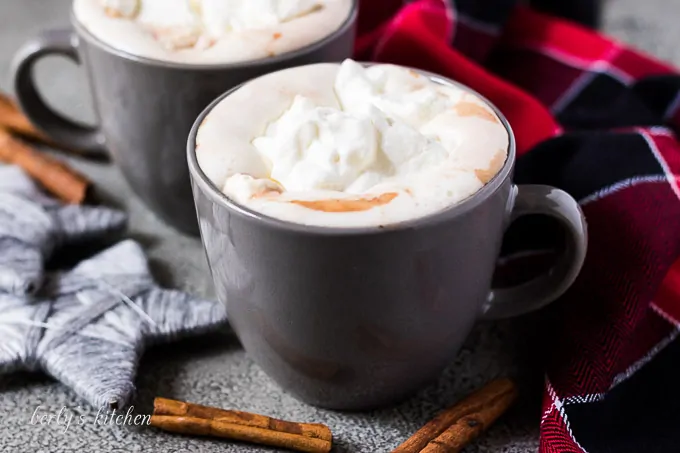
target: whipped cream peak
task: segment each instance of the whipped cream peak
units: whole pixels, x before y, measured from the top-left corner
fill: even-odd
[[[200,12],[207,30],[212,36],[219,37],[226,33],[237,31],[271,27],[311,12],[320,7],[321,3],[316,0],[194,0],[196,7]]]
[[[324,64],[292,68],[255,79],[227,97],[208,114],[197,134],[197,157],[202,170],[225,194],[237,202],[268,215],[303,224],[350,227],[390,224],[433,213],[455,204],[474,194],[497,174],[506,161],[509,142],[508,132],[491,107],[471,92],[459,87],[440,84],[413,70],[391,65],[362,66],[350,59],[340,65]]]
[[[268,125],[264,135],[255,139],[252,145],[269,161],[271,177],[281,183],[287,190],[300,191],[320,189],[360,193],[386,178],[411,174],[444,162],[449,155],[442,145],[410,125],[422,123],[421,117],[427,114],[418,110],[432,110],[432,107],[422,106],[435,98],[445,99],[418,74],[402,76],[402,71],[393,72],[396,77],[389,78],[388,71],[368,71],[352,60],[347,60],[342,65],[333,87],[341,108],[318,106],[311,99],[298,95],[294,99],[290,108],[276,121]],[[400,103],[395,97],[395,93],[412,93],[411,99],[403,95]],[[436,108],[444,108],[443,100]],[[418,117],[419,121],[409,121],[412,117]],[[394,114],[395,109],[404,114]]]
[[[351,111],[363,108],[370,104],[378,108],[391,118],[399,119],[411,125],[419,127],[432,118],[457,102],[462,93],[452,90],[448,90],[432,83],[423,75],[411,69],[400,68],[390,65],[379,65],[367,69],[358,63],[348,59],[343,64],[335,83],[335,91],[344,110]]]
[[[378,131],[369,117],[354,116],[336,109],[316,105],[309,99],[302,96],[296,96],[290,109],[283,114],[279,120],[269,125],[264,136],[255,139],[252,144],[268,160],[271,170],[271,177],[279,182],[288,190],[303,190],[323,189],[344,191],[364,172],[376,164],[379,150]]]
[[[186,63],[222,63],[257,59],[269,57],[301,48],[323,39],[340,28],[350,15],[354,4],[352,0],[73,0],[75,17],[92,33],[108,44],[134,55]]]
[[[189,0],[137,0],[140,4],[139,11],[134,19],[164,47],[171,50],[185,49],[194,47],[201,41],[203,30],[201,17],[196,13]]]
[[[323,4],[318,0],[98,0],[109,16],[133,19],[137,19],[139,22],[158,26],[177,25],[198,22],[213,35],[218,36],[236,30],[241,30],[263,28],[279,24],[318,9]]]
[[[141,8],[141,0],[100,0],[101,5],[104,9],[107,15],[114,17],[131,19],[137,16]]]
[[[131,17],[144,27],[164,46],[169,49],[182,49],[195,46],[200,42],[209,45],[229,33],[236,31],[256,30],[275,26],[293,18],[312,11],[321,4],[315,0],[133,0],[101,0],[109,11],[114,11],[114,17]]]

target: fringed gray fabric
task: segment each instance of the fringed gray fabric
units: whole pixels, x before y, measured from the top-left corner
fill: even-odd
[[[0,295],[0,373],[22,369],[42,369],[69,387],[95,407],[122,408],[128,404],[134,391],[134,379],[139,359],[146,345],[150,342],[171,340],[186,334],[200,333],[226,322],[225,308],[220,303],[196,299],[181,292],[161,289],[154,282],[150,274],[145,256],[140,246],[133,241],[127,240],[116,245],[79,265],[70,272],[58,274],[48,274],[44,285],[33,300],[10,294]]]
[[[126,223],[126,215],[120,211],[104,207],[92,206],[64,205],[44,194],[28,176],[19,168],[14,166],[0,166],[0,291],[21,295],[32,294],[40,287],[43,275],[44,263],[58,247],[103,238],[108,238],[124,230]]]
[[[42,336],[42,329],[35,327],[42,325],[49,314],[50,305],[43,302],[30,303],[25,299],[9,294],[0,294],[0,373],[6,373],[24,369],[31,371],[35,370],[37,348]]]

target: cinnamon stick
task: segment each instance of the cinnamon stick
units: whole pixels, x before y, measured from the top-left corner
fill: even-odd
[[[322,424],[299,423],[280,420],[262,415],[233,410],[228,410],[179,401],[159,397],[154,399],[154,415],[161,415],[184,416],[206,419],[216,419],[224,422],[256,427],[321,439],[332,442],[332,434],[329,428]]]
[[[493,381],[470,395],[455,405],[443,411],[392,452],[393,453],[457,453],[489,427],[495,420],[507,410],[516,399],[517,391],[515,384],[510,379],[499,379]]]
[[[313,453],[330,451],[332,444],[332,433],[327,426],[320,424],[297,423],[275,419],[267,416],[238,411],[227,410],[157,397],[154,401],[154,411],[151,421],[151,425],[164,430],[184,434],[214,436]]]
[[[62,200],[68,203],[78,204],[84,201],[91,183],[85,176],[58,160],[46,154],[37,151],[15,137],[5,129],[0,128],[0,162],[17,165],[41,184],[49,191]]]
[[[0,92],[0,129],[4,128],[11,132],[36,141],[47,144],[51,144],[51,141],[41,132],[36,129],[28,119],[23,114],[13,100]]]
[[[182,434],[205,436],[211,436],[287,449],[310,453],[328,453],[331,448],[331,443],[325,440],[249,426],[231,423],[213,419],[204,419],[193,417],[167,416],[152,415],[150,425],[166,431]]]

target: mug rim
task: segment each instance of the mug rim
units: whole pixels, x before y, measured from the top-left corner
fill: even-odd
[[[232,200],[217,187],[205,174],[198,163],[196,151],[196,141],[198,130],[205,119],[221,101],[257,77],[231,88],[209,104],[197,118],[190,131],[187,144],[187,160],[191,179],[209,199],[231,213],[269,227],[310,235],[333,236],[344,236],[378,234],[407,230],[448,221],[453,217],[461,215],[481,205],[502,187],[504,183],[512,174],[516,158],[516,142],[513,130],[507,119],[497,107],[481,94],[464,84],[434,73],[407,66],[395,65],[413,70],[427,77],[433,82],[445,85],[458,87],[467,90],[481,99],[493,110],[508,133],[509,140],[506,160],[494,177],[475,193],[464,199],[443,209],[427,215],[399,222],[357,227],[340,227],[302,224],[273,217],[249,208]],[[363,66],[370,66],[384,63],[360,62]]]
[[[71,23],[78,36],[83,38],[90,43],[111,54],[132,62],[160,68],[204,71],[232,69],[241,69],[279,63],[298,57],[322,48],[347,31],[355,25],[358,17],[358,0],[351,0],[352,4],[348,16],[338,29],[325,37],[306,46],[273,56],[241,61],[214,64],[206,63],[194,64],[163,60],[136,55],[116,48],[100,39],[87,29],[75,16],[74,8],[71,6],[70,19]]]

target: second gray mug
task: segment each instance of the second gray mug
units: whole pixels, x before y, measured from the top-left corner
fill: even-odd
[[[280,69],[309,63],[340,61],[352,55],[357,15],[357,4],[355,0],[352,12],[341,28],[326,38],[310,46],[271,58],[234,64],[186,65],[142,58],[122,52],[101,42],[89,32],[72,16],[72,30],[48,30],[26,43],[17,53],[12,68],[12,83],[21,108],[33,123],[56,142],[67,147],[99,155],[110,153],[134,191],[162,220],[185,233],[197,235],[198,229],[185,156],[185,146],[193,121],[209,103],[226,90],[252,78]],[[49,55],[62,55],[83,65],[86,71],[99,123],[95,128],[86,127],[62,116],[46,105],[35,86],[32,75],[36,62]]]

